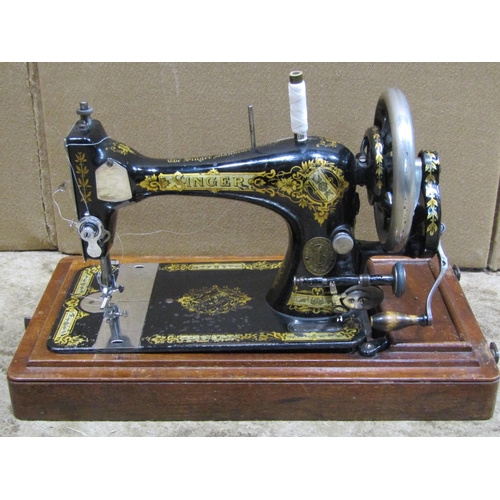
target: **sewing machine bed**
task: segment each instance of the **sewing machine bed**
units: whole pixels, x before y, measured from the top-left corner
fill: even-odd
[[[112,333],[110,325],[103,316],[97,273],[100,268],[95,265],[86,266],[76,274],[48,341],[48,348],[55,352],[174,352],[305,350],[323,350],[341,347],[343,351],[352,349],[365,338],[364,331],[369,328],[367,315],[354,311],[344,313],[338,327],[328,332],[289,332],[286,324],[272,310],[267,303],[263,292],[270,288],[282,262],[275,260],[242,261],[229,262],[193,262],[189,263],[149,262],[120,264],[118,282],[125,285],[124,291],[113,295],[113,301],[118,307],[121,315],[116,323],[121,331]],[[316,295],[311,295],[310,300],[319,299]]]
[[[279,270],[280,259],[174,259],[145,257],[121,259],[120,280],[127,283],[124,293],[112,300],[121,302],[121,343],[110,351],[105,351],[111,344],[110,329],[100,314],[96,278],[97,266],[78,257],[69,257],[60,261],[9,368],[8,377],[14,415],[19,419],[40,420],[389,420],[488,419],[494,411],[499,377],[498,369],[453,271],[448,271],[434,299],[434,326],[428,327],[413,326],[390,334],[390,348],[370,358],[355,352],[328,352],[316,349],[325,339],[287,334],[265,303],[263,295]],[[407,263],[407,291],[399,300],[388,291],[382,309],[414,314],[416,303],[425,307],[426,296],[439,270],[435,260],[418,259]],[[369,261],[369,273],[388,274],[397,259],[380,256]],[[356,314],[345,321],[351,326],[330,334],[356,337],[355,324],[359,319]],[[239,345],[241,352],[220,352]]]

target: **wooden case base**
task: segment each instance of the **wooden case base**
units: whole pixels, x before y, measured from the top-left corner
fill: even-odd
[[[391,347],[370,359],[356,353],[245,353],[69,354],[53,353],[46,348],[47,340],[74,276],[84,265],[80,257],[67,257],[60,262],[32,319],[8,370],[8,380],[14,415],[19,419],[36,420],[448,420],[489,419],[494,411],[499,378],[498,368],[453,271],[447,273],[433,302],[434,323],[432,327],[411,327],[391,334]],[[438,272],[435,261],[409,260],[407,267],[407,291],[400,300],[387,293],[383,309],[418,314],[424,313],[427,294]],[[390,274],[395,258],[376,258],[369,263],[371,273]],[[123,262],[143,262],[149,258],[124,258]],[[179,263],[183,259],[169,259]]]

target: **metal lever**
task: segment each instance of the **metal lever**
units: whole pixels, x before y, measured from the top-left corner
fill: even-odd
[[[440,263],[440,272],[434,284],[429,293],[426,304],[426,308],[427,324],[428,326],[432,325],[433,321],[432,310],[432,301],[434,294],[443,278],[449,266],[448,260],[443,250],[442,246],[440,241],[437,251],[439,257]]]
[[[312,287],[331,287],[345,286],[349,287],[356,286],[376,286],[391,285],[394,295],[399,298],[404,294],[406,286],[406,274],[404,266],[401,262],[397,262],[393,267],[391,275],[372,275],[364,274],[356,276],[341,276],[324,278],[320,277],[294,278],[294,285],[304,285]]]
[[[410,315],[389,311],[376,314],[371,317],[371,324],[374,329],[384,331],[395,331],[410,326],[420,325],[423,326],[431,326],[433,322],[432,309],[432,301],[434,294],[443,278],[449,266],[448,260],[443,250],[441,243],[438,244],[438,254],[440,262],[440,272],[431,289],[428,295],[426,303],[426,314],[421,316],[414,315]]]

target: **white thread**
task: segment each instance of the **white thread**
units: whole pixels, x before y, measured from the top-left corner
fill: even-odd
[[[60,192],[67,192],[67,183],[71,181],[65,181],[65,182],[61,184],[57,190],[53,192],[52,196],[53,202],[55,205],[58,211],[60,218],[65,221],[69,223],[69,227],[71,228],[75,228],[76,229],[77,222],[71,219],[68,219],[63,216],[59,205],[56,200],[55,195]]]
[[[200,229],[188,232],[179,232],[165,229],[152,231],[153,232],[133,233],[126,233],[120,234],[117,232],[115,232],[115,238],[119,243],[121,250],[120,255],[122,256],[119,258],[123,258],[125,250],[123,242],[122,237],[129,236],[146,236],[158,234],[162,233],[166,233],[183,236],[187,235],[191,235],[205,231],[208,228],[220,219],[226,214],[222,213],[222,216],[212,223]],[[75,224],[77,222],[71,221]],[[63,220],[68,220],[67,218]]]
[[[289,90],[290,112],[292,130],[294,134],[306,135],[308,128],[307,106],[305,81],[303,81],[299,83],[289,83]]]

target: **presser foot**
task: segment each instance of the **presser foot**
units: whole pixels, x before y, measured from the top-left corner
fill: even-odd
[[[127,337],[123,336],[121,327],[120,322],[120,318],[122,317],[126,318],[128,314],[127,311],[121,311],[117,304],[111,303],[103,310],[103,319],[105,323],[109,326],[110,332],[110,338],[108,344],[118,346],[122,344],[124,345],[131,345]]]

